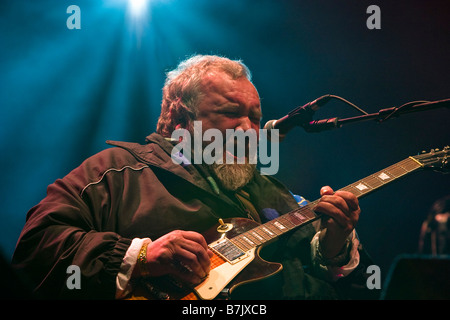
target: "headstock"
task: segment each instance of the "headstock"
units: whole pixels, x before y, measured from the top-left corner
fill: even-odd
[[[446,146],[441,150],[437,149],[433,149],[429,152],[424,151],[420,154],[412,157],[424,167],[422,168],[428,168],[436,171],[440,171],[446,173],[449,171],[450,165],[449,163],[450,147]]]

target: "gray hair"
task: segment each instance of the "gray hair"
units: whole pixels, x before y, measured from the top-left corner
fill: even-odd
[[[161,114],[158,120],[157,127],[157,132],[165,137],[170,137],[178,124],[183,128],[190,130],[196,117],[197,109],[197,104],[203,93],[201,86],[201,82],[204,75],[212,71],[221,71],[226,73],[234,79],[245,77],[251,82],[251,73],[245,64],[240,60],[231,60],[227,58],[213,55],[195,55],[183,61],[173,70],[167,73],[165,84],[163,88],[163,95],[161,107]]]

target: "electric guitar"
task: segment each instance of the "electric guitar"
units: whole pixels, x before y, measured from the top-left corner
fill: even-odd
[[[261,280],[277,273],[284,267],[280,264],[265,261],[259,256],[259,252],[263,246],[275,240],[280,236],[296,229],[320,218],[320,214],[313,210],[319,199],[306,205],[263,224],[244,218],[233,218],[219,221],[218,225],[203,234],[210,248],[214,254],[211,260],[211,271],[207,278],[201,283],[195,287],[189,287],[168,276],[154,278],[142,279],[138,287],[128,299],[188,300],[206,300],[217,299],[224,292],[230,293],[239,285],[253,281]],[[434,149],[430,152],[412,156],[345,187],[339,190],[352,192],[358,199],[388,184],[413,172],[423,169],[431,169],[437,171],[445,171],[449,165],[450,146],[446,146],[443,150]]]

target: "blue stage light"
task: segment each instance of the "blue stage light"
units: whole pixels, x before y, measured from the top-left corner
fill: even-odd
[[[144,16],[146,13],[148,5],[149,0],[129,0],[128,3],[128,8],[130,13],[133,17],[138,18]]]

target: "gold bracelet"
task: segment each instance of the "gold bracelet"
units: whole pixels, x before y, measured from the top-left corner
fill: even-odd
[[[147,265],[147,258],[146,260],[147,254],[147,250],[148,242],[145,242],[142,246],[139,252],[137,261],[139,269],[141,276],[146,277],[150,276],[149,275],[149,273]]]
[[[326,258],[322,256],[321,247],[320,249],[320,244],[318,244],[317,256],[320,264],[326,266],[343,266],[349,262],[350,258],[349,254],[351,245],[351,242],[348,238],[343,248],[341,250],[335,257],[331,258]]]

